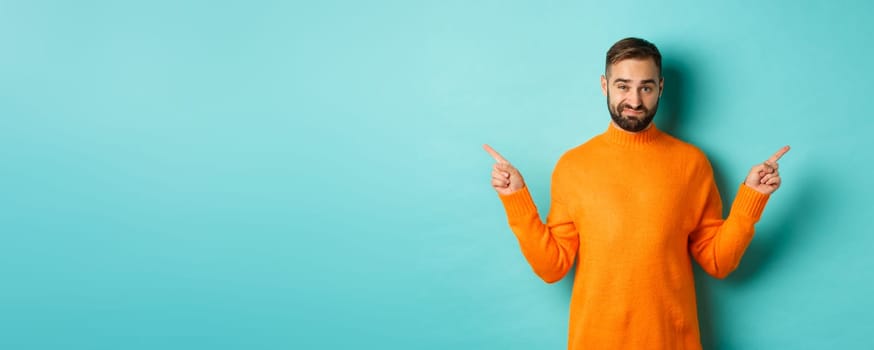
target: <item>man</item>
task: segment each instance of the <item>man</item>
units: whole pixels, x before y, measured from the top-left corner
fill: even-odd
[[[578,262],[571,300],[568,349],[701,349],[696,301],[690,254],[709,275],[723,279],[736,268],[754,233],[754,228],[770,196],[781,184],[777,161],[790,149],[785,146],[766,161],[753,167],[740,187],[728,217],[723,220],[721,200],[709,161],[699,149],[659,130],[653,122],[664,85],[661,68],[661,56],[655,45],[639,38],[625,38],[616,43],[607,51],[606,70],[600,79],[612,119],[605,132],[566,152],[557,163],[552,176],[551,205],[545,225],[541,220],[520,172],[488,145],[483,146],[496,160],[492,173],[492,184],[505,208],[510,226],[517,238],[523,254],[537,275],[550,284],[562,279],[577,258]]]

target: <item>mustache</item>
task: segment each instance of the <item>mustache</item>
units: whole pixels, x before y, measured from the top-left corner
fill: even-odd
[[[621,104],[618,106],[618,110],[621,111],[627,109],[635,111],[647,111],[647,109],[642,105],[637,106],[636,108],[631,106],[627,104]]]

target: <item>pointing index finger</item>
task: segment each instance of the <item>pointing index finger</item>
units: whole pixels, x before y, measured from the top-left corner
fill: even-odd
[[[483,147],[498,163],[510,163],[496,151],[491,147],[487,144],[484,144]]]
[[[776,163],[783,155],[789,151],[790,147],[787,145],[782,148],[773,155],[768,161],[772,163]]]

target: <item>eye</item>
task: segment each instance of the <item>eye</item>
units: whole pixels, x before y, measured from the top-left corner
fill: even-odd
[[[629,88],[625,85],[618,85],[617,88],[624,91],[628,89]]]
[[[652,91],[652,88],[647,86],[648,87],[644,87],[643,86],[642,91],[647,92],[647,93]]]

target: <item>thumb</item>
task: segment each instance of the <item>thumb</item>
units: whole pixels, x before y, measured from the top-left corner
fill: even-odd
[[[747,184],[758,184],[762,177],[767,174],[767,169],[764,164],[760,164],[753,167],[747,177]]]
[[[517,171],[515,167],[508,163],[496,163],[495,166],[498,170],[504,171],[510,173],[511,175],[515,173]]]

